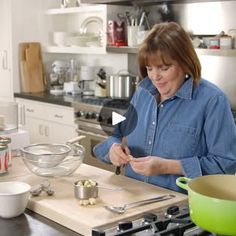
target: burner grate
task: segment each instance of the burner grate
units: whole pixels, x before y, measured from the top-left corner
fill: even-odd
[[[154,213],[146,213],[141,217],[133,221],[128,220],[130,228],[123,227],[126,222],[119,222],[116,226],[112,228],[99,230],[100,229],[94,229],[92,232],[92,236],[126,236],[130,235],[137,236],[214,236],[214,234],[205,231],[196,226],[191,220],[189,213],[189,209],[187,207],[179,209],[179,207],[175,206],[175,209],[172,205],[172,210],[167,213],[160,212]],[[174,208],[175,212],[172,212],[173,210]],[[169,214],[171,212],[173,213]]]

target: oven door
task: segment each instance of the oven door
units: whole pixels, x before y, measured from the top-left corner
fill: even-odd
[[[84,130],[81,126],[77,131],[79,135],[83,135],[86,136],[85,138],[80,141],[80,144],[84,146],[85,150],[85,154],[84,163],[87,164],[100,168],[110,171],[114,172],[115,168],[113,165],[109,164],[107,164],[99,160],[94,156],[93,151],[94,146],[100,143],[105,140],[108,136],[102,135],[103,134],[98,134],[93,132]]]

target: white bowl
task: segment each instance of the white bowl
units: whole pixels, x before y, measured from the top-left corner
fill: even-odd
[[[71,34],[67,32],[53,32],[53,43],[58,46],[67,46],[67,41],[69,37]]]
[[[10,182],[0,182],[0,217],[5,218],[10,218],[15,217],[23,213],[24,212],[27,205],[29,199],[31,186],[29,184],[22,182],[17,182],[14,181]]]

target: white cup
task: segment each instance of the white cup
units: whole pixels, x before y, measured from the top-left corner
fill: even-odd
[[[128,40],[128,46],[133,47],[137,46],[140,42],[141,41],[137,38],[139,37],[138,34],[139,32],[144,30],[143,26],[128,26],[127,30]]]
[[[139,30],[137,33],[137,43],[138,45],[142,43],[146,37],[148,35],[149,31]]]

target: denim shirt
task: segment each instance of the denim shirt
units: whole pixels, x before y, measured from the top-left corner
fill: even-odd
[[[157,156],[168,159],[180,160],[184,175],[189,178],[193,178],[204,175],[215,174],[234,174],[236,171],[236,130],[229,102],[226,96],[218,87],[206,80],[201,79],[199,85],[194,86],[192,78],[187,79],[173,96],[158,105],[156,98],[158,91],[147,76],[140,84],[132,98],[131,103],[136,109],[138,117],[138,121],[136,127],[128,136],[128,140],[127,144],[133,157]],[[176,185],[176,179],[178,175],[167,174],[151,176],[145,176],[135,173],[129,164],[125,168],[125,175],[136,179],[166,188],[181,192],[185,192]],[[94,152],[97,157],[104,162],[111,163],[108,157],[108,153],[110,148],[113,143],[121,143],[122,131],[122,126],[118,125],[115,130],[115,133],[103,142],[94,147]]]

